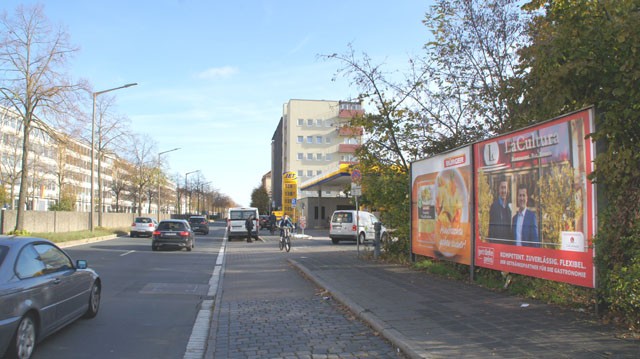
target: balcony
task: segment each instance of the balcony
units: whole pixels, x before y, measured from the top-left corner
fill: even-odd
[[[355,153],[355,152],[358,148],[361,145],[357,144],[340,144],[338,150],[339,153]]]
[[[363,128],[361,127],[357,127],[343,126],[338,129],[338,134],[341,136],[346,136],[350,137],[361,136],[363,135]]]
[[[362,109],[340,109],[339,112],[338,117],[341,118],[347,119],[351,119],[355,117],[362,116],[364,115],[364,110]]]

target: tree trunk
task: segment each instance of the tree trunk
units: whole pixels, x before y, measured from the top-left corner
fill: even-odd
[[[26,165],[28,162],[29,147],[30,142],[29,141],[31,120],[28,114],[23,122],[24,129],[23,136],[21,176],[16,219],[16,225],[15,230],[20,231],[24,229],[24,213],[26,204],[27,192],[28,165]]]

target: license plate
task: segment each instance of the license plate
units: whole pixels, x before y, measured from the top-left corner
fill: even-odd
[[[165,233],[164,232],[164,236],[170,237],[174,237],[177,236],[177,233],[169,232]]]

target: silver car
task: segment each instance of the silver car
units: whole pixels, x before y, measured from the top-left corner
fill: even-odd
[[[97,315],[100,303],[101,281],[97,273],[87,267],[87,261],[79,260],[74,263],[66,253],[50,241],[38,238],[0,236],[0,354],[10,358],[30,358],[37,342],[80,317],[92,318]]]
[[[158,222],[154,218],[150,217],[136,217],[132,223],[130,233],[130,237],[133,238],[140,236],[146,236],[151,237],[156,229]]]

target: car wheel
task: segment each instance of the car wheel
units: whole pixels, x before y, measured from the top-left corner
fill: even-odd
[[[89,307],[83,317],[86,318],[94,318],[97,314],[100,306],[101,294],[101,287],[99,282],[94,282],[91,291],[89,299]]]
[[[131,231],[130,236],[131,238],[135,238],[136,236],[136,234],[132,232]]]
[[[154,244],[152,244],[152,251],[156,251],[158,250],[158,246]]]
[[[34,349],[36,341],[36,327],[32,315],[28,314],[22,318],[10,343],[7,353],[9,358],[30,358]]]
[[[365,235],[364,233],[360,233],[358,237],[358,242],[359,244],[363,244],[365,240]]]
[[[339,244],[340,240],[336,238],[331,238],[332,243],[335,244]]]
[[[193,247],[193,242],[191,242],[191,243],[187,245],[186,249],[188,250],[186,251],[191,251]]]

